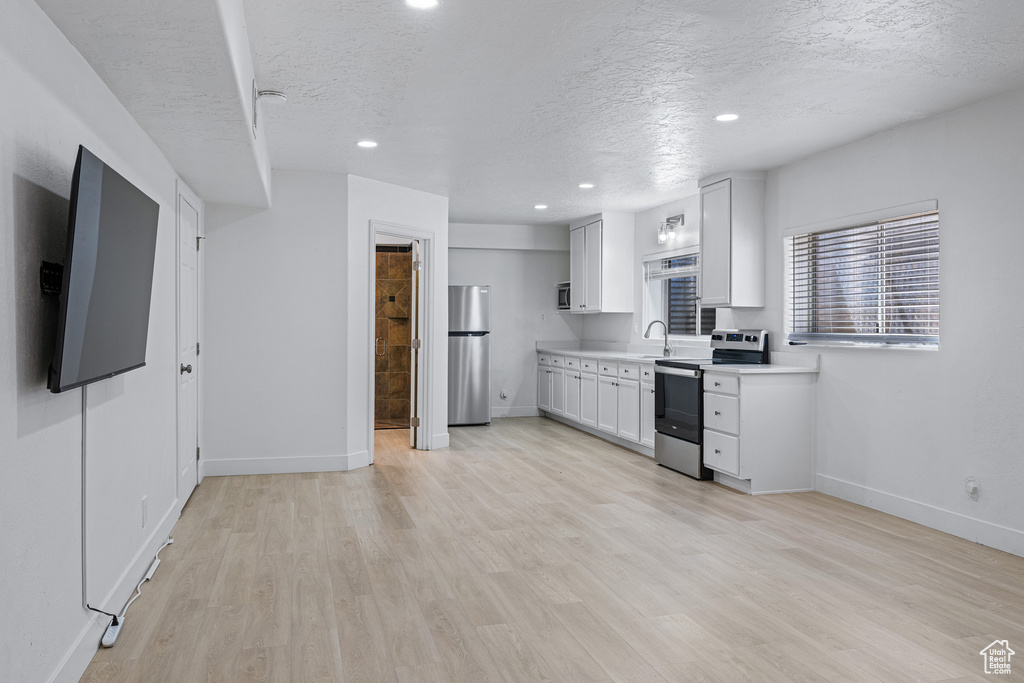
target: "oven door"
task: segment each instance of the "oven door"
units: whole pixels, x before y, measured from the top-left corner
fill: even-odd
[[[701,371],[655,365],[655,431],[699,445],[702,438],[702,382]]]

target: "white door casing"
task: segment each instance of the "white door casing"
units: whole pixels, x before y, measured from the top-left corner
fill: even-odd
[[[200,218],[199,201],[179,181],[177,196],[178,265],[177,328],[177,374],[178,378],[177,399],[177,493],[179,504],[183,505],[198,483],[199,423],[199,264]]]
[[[405,238],[417,241],[420,266],[416,296],[417,326],[419,330],[420,348],[418,349],[414,380],[416,407],[421,428],[415,430],[415,449],[430,450],[433,446],[433,436],[431,430],[433,411],[444,407],[434,406],[431,399],[434,377],[432,358],[432,345],[435,324],[433,310],[435,284],[433,275],[435,232],[413,227],[371,220],[369,224],[368,276],[367,293],[373,293],[375,286],[376,260],[375,247],[377,234]],[[373,413],[375,385],[373,356],[375,312],[372,297],[368,303],[367,346],[368,419],[366,424],[370,465],[374,462],[374,418]]]

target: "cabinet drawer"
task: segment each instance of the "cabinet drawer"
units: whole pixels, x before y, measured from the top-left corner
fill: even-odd
[[[555,367],[564,367],[565,361],[564,356],[556,356],[552,355],[550,359],[551,365]]]
[[[735,396],[739,394],[739,376],[732,374],[723,374],[704,372],[704,388],[706,392],[713,392]]]
[[[565,360],[565,368],[573,370],[580,370],[580,359],[575,357],[566,356],[564,360]]]
[[[709,430],[704,430],[704,437],[703,454],[704,464],[708,467],[735,476],[740,476],[739,459],[739,438]]]
[[[654,365],[640,365],[640,375],[641,381],[649,382],[653,382],[655,377]]]
[[[640,380],[641,378],[640,371],[640,367],[638,364],[626,363],[618,363],[618,376],[623,379]]]
[[[600,375],[611,376],[618,376],[618,368],[617,363],[603,360],[599,360],[597,363],[598,371]]]
[[[580,360],[580,369],[582,372],[593,373],[597,373],[598,361],[592,359],[584,358]]]
[[[739,431],[739,398],[735,397],[710,393],[704,393],[704,424],[706,428],[738,435]]]

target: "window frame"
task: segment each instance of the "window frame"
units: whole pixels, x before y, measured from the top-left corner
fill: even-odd
[[[658,278],[661,302],[661,310],[658,315],[654,315],[650,286],[652,282],[648,275],[650,264],[665,260],[690,256],[697,256],[697,262],[694,275],[697,279],[698,294],[701,263],[699,244],[646,255],[642,258],[643,320],[644,331],[650,325],[653,320],[664,320],[667,328],[669,322],[668,318],[667,301],[670,278]],[[678,341],[709,340],[712,330],[717,324],[717,319],[710,329],[700,334],[687,334],[669,333],[667,336],[670,341],[674,340]],[[697,321],[699,327],[700,316],[698,314]]]
[[[911,349],[924,350],[938,350],[940,342],[939,332],[933,335],[808,332],[794,330],[794,286],[792,240],[797,237],[845,230],[903,220],[923,214],[938,213],[938,200],[928,200],[790,228],[783,232],[782,246],[783,256],[783,309],[785,339],[792,345],[806,345],[822,347]],[[936,229],[939,240],[937,262],[941,264],[941,219],[937,217]],[[941,322],[941,268],[938,277],[939,297],[939,311],[936,317]]]

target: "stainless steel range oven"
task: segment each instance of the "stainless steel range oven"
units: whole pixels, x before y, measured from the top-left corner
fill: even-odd
[[[768,332],[762,330],[713,330],[711,343],[712,357],[700,359],[684,358],[666,358],[655,361],[655,460],[660,464],[698,479],[712,479],[714,473],[703,465],[702,448],[703,424],[703,388],[702,365],[732,364],[764,364],[769,362]]]

